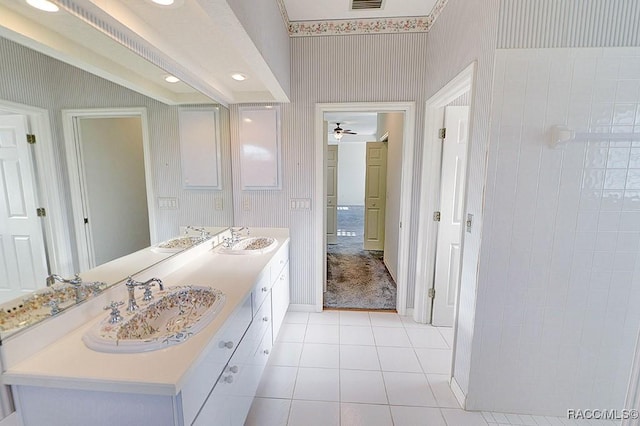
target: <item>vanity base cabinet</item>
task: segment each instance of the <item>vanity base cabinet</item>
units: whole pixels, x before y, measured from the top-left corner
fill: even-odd
[[[12,388],[21,425],[32,426],[91,426],[136,425],[171,426],[182,423],[177,417],[180,411],[179,403],[175,397],[154,395],[50,388],[17,385]]]
[[[188,377],[177,395],[165,395],[138,393],[121,393],[115,388],[111,391],[93,391],[24,385],[12,385],[16,406],[21,424],[25,426],[111,426],[116,425],[193,426],[243,426],[253,400],[279,330],[289,305],[288,242],[277,252],[258,278],[252,290],[236,308],[205,348],[201,360]]]
[[[290,303],[290,296],[289,263],[287,261],[281,270],[272,288],[272,311],[273,315],[272,328],[273,340],[274,344],[277,337]]]

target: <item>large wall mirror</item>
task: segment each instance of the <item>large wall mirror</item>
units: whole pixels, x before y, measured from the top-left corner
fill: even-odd
[[[233,213],[230,150],[229,111],[181,82],[166,82],[167,73],[133,54],[76,18],[61,13],[50,15],[32,9],[22,1],[0,0],[0,170],[0,183],[3,193],[0,209],[0,305],[4,312],[23,306],[31,295],[46,286],[46,277],[53,273],[67,278],[78,272],[84,280],[101,279],[100,267],[128,254],[177,237],[187,225],[220,231],[233,224]],[[214,149],[209,147],[216,185],[184,185],[185,176],[193,178],[194,173],[185,173],[181,142],[180,124],[181,111],[204,111],[210,121],[204,132],[213,132]],[[117,275],[108,276],[107,285],[115,283],[172,255],[175,251],[158,251],[143,254],[129,266],[120,268]],[[17,23],[39,23],[33,39],[16,32]],[[86,66],[77,67],[66,53],[83,49]],[[120,81],[117,76],[117,66],[126,66],[138,73]],[[56,39],[61,47],[59,51],[40,45],[38,37]],[[198,172],[206,172],[206,162],[200,161]],[[0,317],[0,338],[6,334]]]

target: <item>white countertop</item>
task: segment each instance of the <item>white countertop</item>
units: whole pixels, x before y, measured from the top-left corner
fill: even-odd
[[[124,354],[96,352],[86,347],[82,340],[83,334],[97,322],[105,318],[109,313],[101,314],[37,353],[8,369],[2,376],[5,384],[38,386],[62,388],[140,393],[163,395],[175,395],[179,393],[191,371],[197,364],[216,333],[235,309],[249,294],[254,284],[260,277],[269,261],[289,239],[288,230],[273,228],[251,228],[251,236],[269,236],[278,239],[278,246],[271,252],[259,255],[233,255],[219,254],[210,249],[194,258],[185,266],[166,276],[160,276],[166,287],[177,285],[202,285],[220,289],[226,296],[226,303],[216,318],[201,331],[183,343],[163,349],[145,353]]]

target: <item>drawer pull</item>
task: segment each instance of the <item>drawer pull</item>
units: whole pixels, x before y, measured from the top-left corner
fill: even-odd
[[[264,355],[269,355],[270,351],[267,349],[266,348],[263,352]]]
[[[229,369],[230,372],[236,374],[234,373],[238,373],[239,369],[238,366],[237,366],[233,365],[235,366],[230,366]]]
[[[268,287],[262,287],[261,291],[263,292],[267,292],[268,291]]]
[[[268,322],[269,321],[269,317],[266,316],[262,318],[264,322]]]
[[[223,348],[233,349],[234,345],[234,343],[233,341],[229,341],[227,342],[222,342],[220,343],[220,347]]]
[[[223,382],[226,383],[233,383],[234,379],[232,375],[228,375],[223,378]]]

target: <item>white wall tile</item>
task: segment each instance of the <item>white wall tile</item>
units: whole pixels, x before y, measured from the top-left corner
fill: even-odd
[[[626,325],[632,320],[637,334],[640,316],[630,319],[628,315],[640,301],[634,282],[640,256],[640,216],[637,184],[638,156],[631,142],[601,140],[573,141],[555,150],[545,143],[544,132],[523,131],[519,143],[517,130],[539,125],[539,118],[512,114],[507,130],[503,121],[505,105],[537,104],[541,97],[531,95],[529,89],[549,93],[546,102],[546,127],[571,121],[577,132],[624,132],[636,124],[640,99],[640,75],[631,76],[628,71],[639,63],[640,49],[626,51],[624,57],[615,55],[607,49],[568,49],[570,80],[562,84],[542,79],[529,82],[525,94],[511,88],[508,94],[522,99],[510,99],[502,88],[512,81],[495,81],[494,97],[502,97],[501,110],[493,111],[492,133],[498,140],[492,142],[497,151],[489,159],[489,168],[497,170],[488,180],[487,211],[514,212],[518,217],[511,221],[496,213],[504,227],[493,228],[488,247],[486,281],[481,279],[487,288],[480,290],[475,320],[488,326],[476,327],[471,388],[487,392],[470,393],[470,407],[509,412],[533,410],[542,414],[562,415],[568,405],[622,406],[626,384],[619,377],[628,374],[634,349],[620,344]],[[542,57],[552,58],[559,53],[551,49],[498,51],[497,56],[506,69],[522,69],[523,60],[533,69]],[[540,155],[525,156],[522,152],[508,165],[512,145],[541,146]],[[516,167],[517,181],[504,182]],[[527,401],[517,395],[526,388]],[[626,79],[617,80],[623,67]]]

